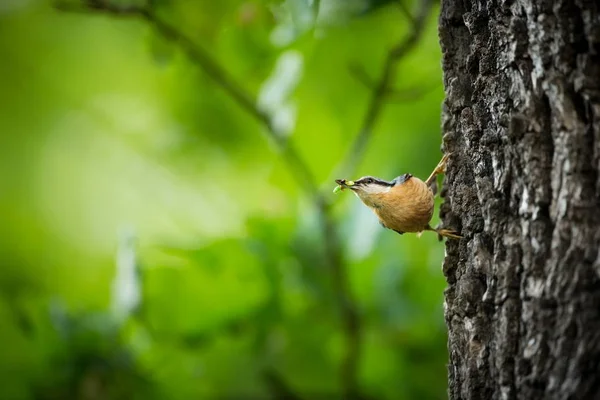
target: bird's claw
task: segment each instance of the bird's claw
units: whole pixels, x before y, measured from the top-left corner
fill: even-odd
[[[436,174],[440,174],[445,173],[446,169],[446,165],[449,158],[450,154],[445,154],[436,167],[434,171],[435,171]]]
[[[461,239],[464,237],[460,235],[459,236],[458,232],[452,230],[446,229],[436,229],[437,234],[438,232],[438,237],[440,241],[441,241],[443,237],[445,237],[451,239]]]

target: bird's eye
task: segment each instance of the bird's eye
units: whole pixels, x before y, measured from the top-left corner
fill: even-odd
[[[367,178],[366,181],[367,184],[369,184],[373,183],[373,179],[371,178]]]

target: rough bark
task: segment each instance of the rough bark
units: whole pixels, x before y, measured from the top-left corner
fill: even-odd
[[[440,28],[446,98],[443,111],[444,151],[453,153],[446,174],[442,215],[445,226],[460,229],[466,239],[448,242],[444,270],[448,283],[445,315],[449,333],[449,394],[451,399],[600,399],[600,6],[598,0],[512,1],[442,0]]]

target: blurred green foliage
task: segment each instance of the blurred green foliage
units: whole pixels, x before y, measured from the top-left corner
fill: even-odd
[[[340,398],[340,371],[347,345],[333,278],[324,260],[319,215],[261,126],[175,45],[142,20],[59,12],[46,0],[3,0],[0,4],[0,234],[0,399],[127,399]],[[114,0],[111,4],[152,6],[160,16],[191,37],[250,92],[257,96],[257,105],[274,116],[280,133],[289,136],[327,196],[333,196],[333,172],[345,155],[363,120],[371,90],[349,71],[356,64],[375,80],[389,50],[412,28],[396,1],[318,0],[152,0]],[[401,236],[381,228],[372,214],[347,192],[335,196],[332,211],[344,256],[342,260],[362,323],[357,379],[363,395],[376,399],[442,399],[446,392],[446,340],[442,308],[444,281],[440,268],[444,249],[433,234]],[[425,178],[440,159],[440,105],[443,94],[434,7],[417,47],[397,65],[396,87],[423,90],[422,96],[386,104],[355,176],[374,175],[389,179],[406,172]]]

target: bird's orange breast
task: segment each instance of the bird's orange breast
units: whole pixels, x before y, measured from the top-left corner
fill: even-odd
[[[421,232],[427,227],[433,215],[434,205],[434,197],[433,193],[427,185],[421,180],[415,177],[411,177],[408,181],[394,187],[388,192],[381,195],[380,207],[373,208],[373,210],[380,220],[387,228],[402,232]]]

